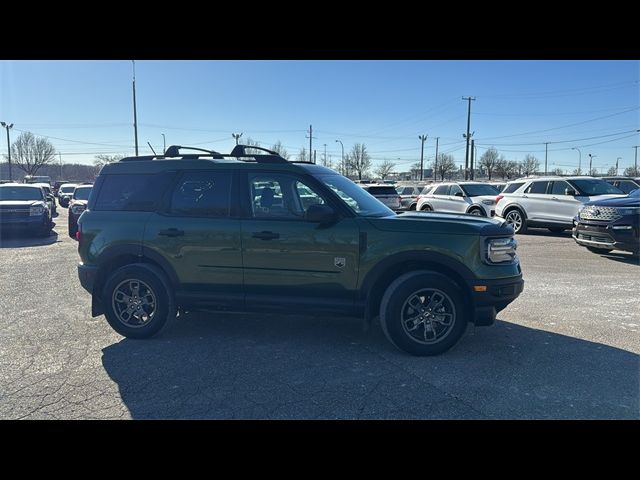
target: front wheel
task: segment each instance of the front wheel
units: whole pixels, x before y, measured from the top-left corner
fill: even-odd
[[[134,264],[122,267],[111,274],[104,286],[102,296],[106,319],[114,330],[125,337],[140,339],[152,337],[160,332],[170,318],[175,317],[176,312],[172,294],[164,275],[157,267],[144,264]]]
[[[398,348],[410,354],[418,356],[428,356],[441,354],[456,344],[466,330],[468,313],[467,308],[457,286],[443,275],[426,271],[417,271],[402,275],[387,288],[382,300],[380,310],[380,322],[386,338]]]
[[[421,211],[433,211],[432,207],[428,205],[424,205],[421,207]]]
[[[469,210],[469,212],[467,212],[471,215],[478,216],[484,216],[481,210],[477,208],[472,208],[474,209]]]

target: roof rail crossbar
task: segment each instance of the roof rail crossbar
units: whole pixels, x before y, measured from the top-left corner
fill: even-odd
[[[164,154],[165,157],[177,157],[181,156],[179,152],[181,149],[186,150],[190,150],[201,151],[206,153],[216,158],[224,158],[219,152],[193,147],[173,145],[167,148]]]
[[[262,147],[256,146],[240,145],[236,145],[230,154],[230,156],[237,157],[243,157],[252,156],[252,154],[247,154],[245,149],[249,149],[260,150],[266,152],[271,155],[277,156],[281,156],[276,152]]]

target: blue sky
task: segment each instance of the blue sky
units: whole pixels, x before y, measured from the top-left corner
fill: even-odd
[[[440,152],[451,153],[459,164],[464,163],[467,102],[460,97],[473,95],[471,122],[479,155],[492,144],[509,159],[519,160],[531,152],[544,164],[544,142],[562,142],[549,144],[549,170],[558,167],[569,170],[578,166],[577,146],[582,151],[582,168],[588,167],[588,153],[594,154],[593,167],[608,168],[621,156],[620,169],[633,164],[640,125],[640,61],[350,61],[135,61],[140,154],[150,153],[147,140],[160,152],[164,133],[168,144],[182,144],[228,152],[235,145],[230,133],[238,131],[268,147],[280,139],[291,155],[308,146],[306,131],[312,123],[318,162],[325,149],[335,163],[341,156],[339,138],[348,152],[356,141],[366,144],[375,164],[387,159],[397,163],[397,171],[406,170],[420,158],[419,134],[428,134],[424,157],[433,159],[436,137],[440,137]],[[92,163],[95,154],[133,154],[132,61],[0,61],[0,120],[14,124],[13,139],[23,130],[49,137],[66,162]],[[0,152],[6,152],[6,134],[0,135]]]

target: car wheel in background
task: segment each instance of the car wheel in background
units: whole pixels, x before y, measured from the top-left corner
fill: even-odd
[[[483,213],[480,208],[473,208],[468,211],[468,214],[478,216],[484,216]]]
[[[526,233],[527,230],[526,219],[523,213],[520,209],[516,208],[511,208],[505,215],[505,221],[513,227],[516,234],[521,234]]]
[[[432,207],[428,205],[424,205],[421,207],[421,211],[433,211]]]

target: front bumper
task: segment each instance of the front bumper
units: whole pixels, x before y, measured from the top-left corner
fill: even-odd
[[[635,222],[624,222],[624,217],[622,221],[618,221],[606,224],[593,222],[581,221],[576,221],[572,232],[572,236],[577,243],[582,246],[606,249],[613,249],[634,252],[640,251],[640,226]]]
[[[477,326],[487,326],[492,325],[495,321],[496,315],[521,294],[524,288],[524,281],[521,275],[507,279],[493,280],[476,280],[472,282],[473,300],[474,308],[472,322]],[[473,287],[486,287],[486,291],[476,291]]]
[[[0,231],[7,230],[5,231],[14,230],[37,230],[46,227],[49,221],[49,216],[45,213],[44,215],[36,216],[29,216],[9,218],[0,218]]]

